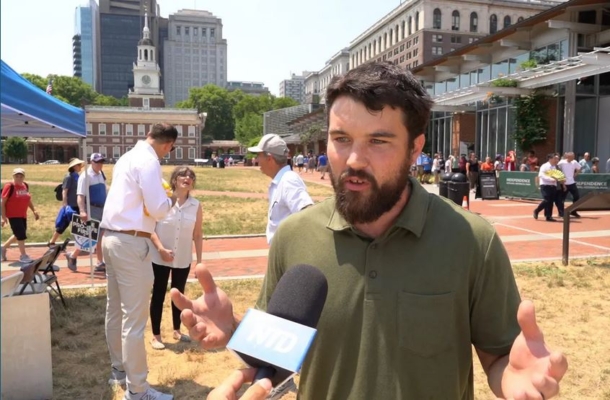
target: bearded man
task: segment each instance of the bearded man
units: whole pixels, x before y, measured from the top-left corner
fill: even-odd
[[[507,253],[493,227],[482,218],[426,191],[408,171],[423,148],[432,102],[422,85],[405,69],[388,63],[370,62],[357,67],[331,81],[325,94],[329,125],[327,153],[335,196],[289,217],[279,226],[270,249],[268,269],[257,304],[264,311],[278,282],[287,270],[300,263],[318,267],[328,279],[328,294],[314,343],[302,368],[299,389],[299,399],[473,399],[473,347],[487,375],[490,388],[498,398],[549,399],[558,393],[560,381],[567,369],[567,361],[561,353],[551,353],[537,324],[532,302],[521,302]],[[232,317],[230,303],[223,292],[214,287],[206,270],[197,272],[206,294],[193,302],[174,291],[171,297],[184,308],[183,321],[190,329],[190,336],[207,348],[225,345],[240,318]],[[449,239],[439,247],[439,230]]]

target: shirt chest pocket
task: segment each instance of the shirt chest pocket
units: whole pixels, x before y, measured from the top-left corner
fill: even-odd
[[[455,334],[454,329],[454,293],[435,295],[424,295],[401,292],[398,298],[398,322],[399,344],[401,348],[423,357],[432,357],[451,348]]]
[[[183,213],[182,218],[181,225],[185,228],[190,230],[191,232],[194,227],[196,222],[196,215],[189,214],[187,213]]]

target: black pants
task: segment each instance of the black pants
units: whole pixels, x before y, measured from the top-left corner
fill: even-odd
[[[540,189],[543,199],[534,212],[538,213],[544,209],[544,215],[546,219],[552,218],[553,204],[555,203],[557,195],[557,187],[554,185],[540,185]],[[561,212],[564,210],[560,210]]]
[[[580,199],[578,198],[580,198],[578,189],[576,183],[570,185],[566,185],[567,191],[563,192],[562,193],[562,202],[565,202],[566,197],[567,199],[567,194],[570,193],[572,197],[574,203]],[[575,215],[577,213],[572,211],[571,215]]]
[[[154,274],[153,292],[150,307],[150,315],[153,335],[160,335],[160,329],[163,309],[163,305],[167,289],[168,280],[171,272],[172,277],[171,282],[171,288],[176,288],[183,294],[190,270],[190,266],[187,268],[172,268],[152,263]],[[172,318],[174,330],[179,330],[181,322],[180,317],[181,311],[172,303]]]

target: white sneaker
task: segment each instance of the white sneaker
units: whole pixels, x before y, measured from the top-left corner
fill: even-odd
[[[151,388],[150,388],[145,392],[133,394],[128,390],[126,391],[123,400],[173,400],[173,395],[165,394]]]
[[[33,260],[26,254],[22,255],[21,254],[19,261],[22,263],[31,263]]]

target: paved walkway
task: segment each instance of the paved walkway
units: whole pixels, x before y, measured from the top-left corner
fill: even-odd
[[[547,222],[542,218],[534,220],[531,214],[537,202],[507,200],[485,201],[472,199],[470,203],[470,211],[477,213],[492,223],[503,241],[510,257],[513,262],[541,260],[561,260],[563,223],[557,222]],[[231,238],[208,238],[203,241],[203,259],[217,279],[230,279],[244,277],[262,277],[266,271],[268,248],[264,235],[247,237]],[[581,212],[582,219],[571,219],[570,253],[571,257],[589,257],[610,256],[610,212]],[[88,255],[79,256],[77,273],[67,270],[65,256],[61,255],[56,264],[61,269],[57,274],[62,285],[66,287],[92,284],[104,284],[106,278],[101,274],[93,274],[92,281]],[[9,261],[2,263],[1,271],[3,276],[19,269],[17,248],[10,248],[8,252]],[[229,192],[200,192],[220,195],[265,198],[265,194]],[[321,180],[319,173],[308,174],[302,173],[303,180],[329,186],[329,179]],[[27,250],[33,259],[42,255],[46,248],[38,247]],[[433,185],[425,185],[429,192],[438,193],[438,188]]]

